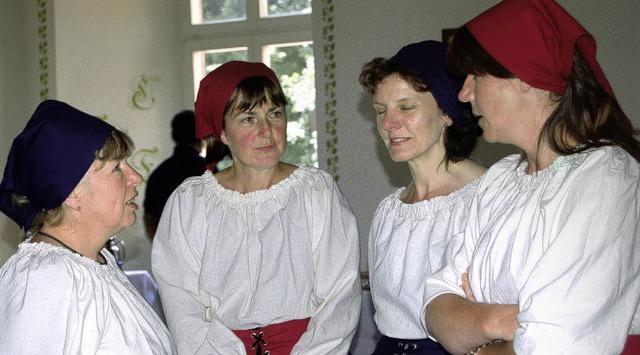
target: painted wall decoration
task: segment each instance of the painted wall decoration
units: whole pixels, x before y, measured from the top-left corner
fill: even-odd
[[[48,50],[47,5],[47,0],[37,0],[38,31],[39,45],[38,51],[39,55],[39,69],[40,73],[39,75],[40,91],[39,95],[41,100],[45,100],[49,98],[49,65]]]
[[[154,76],[140,75],[132,80],[131,91],[132,89],[131,102],[134,108],[141,110],[146,110],[151,109],[155,105],[156,99],[154,92],[154,86],[161,81],[159,76]]]
[[[334,30],[334,0],[322,0],[323,45],[324,71],[325,84],[324,88],[325,100],[324,113],[327,118],[325,129],[328,136],[326,140],[326,144],[327,158],[326,162],[328,171],[333,174],[335,180],[339,182],[338,166],[339,160],[337,148],[338,144],[336,108],[337,104],[336,96],[335,53]]]
[[[158,161],[157,157],[159,152],[159,147],[154,147],[152,148],[146,148],[140,149],[134,152],[129,160],[130,164],[141,174],[143,178],[143,182],[146,182],[148,178]]]

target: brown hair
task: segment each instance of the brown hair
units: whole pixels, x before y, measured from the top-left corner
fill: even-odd
[[[265,104],[269,101],[278,106],[286,107],[289,104],[281,87],[270,79],[263,76],[254,76],[242,80],[232,92],[224,110],[224,118],[230,113],[236,111],[246,111],[251,110],[257,106]],[[224,127],[224,119],[223,121],[223,129]]]

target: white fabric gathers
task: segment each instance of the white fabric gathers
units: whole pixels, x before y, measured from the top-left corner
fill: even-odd
[[[231,330],[250,329],[297,319],[311,318],[308,328],[294,348],[292,354],[346,354],[359,321],[361,298],[359,271],[359,242],[355,217],[332,177],[322,170],[304,165],[297,168],[289,177],[268,189],[243,194],[223,188],[209,170],[201,176],[187,179],[171,196],[164,210],[153,244],[152,263],[169,328],[177,343],[179,352],[186,354],[245,354],[244,346]]]
[[[445,261],[446,267],[428,279],[426,302],[443,293],[455,293],[464,296],[459,284],[461,275],[470,264],[470,284],[477,301],[496,304],[518,304],[520,311],[513,345],[517,354],[565,354],[569,353],[618,354],[622,351],[628,332],[637,332],[640,319],[636,316],[640,293],[640,166],[629,154],[617,147],[603,147],[580,153],[556,158],[551,167],[530,175],[525,174],[525,163],[518,165],[519,156],[510,156],[495,164],[483,177],[470,210],[469,222],[456,255]]]
[[[118,268],[112,255],[104,249],[100,251],[107,261],[107,265],[101,265],[97,262],[63,248],[46,243],[31,243],[29,239],[19,245],[19,250],[0,268],[0,354],[34,354],[38,353],[59,354],[176,354],[175,349],[168,330],[147,302],[130,282],[125,274]]]
[[[446,196],[440,196],[413,204],[407,204],[399,199],[405,187],[399,189],[381,202],[374,215],[369,238],[369,272],[371,292],[375,310],[374,320],[381,334],[390,337],[404,339],[423,339],[428,337],[422,324],[425,280],[432,273],[440,268],[442,258],[448,243],[452,235],[461,231],[466,223],[468,208],[478,185],[477,179],[458,190]]]

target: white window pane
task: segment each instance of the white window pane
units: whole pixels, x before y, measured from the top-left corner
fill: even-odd
[[[266,17],[288,16],[304,14],[310,14],[312,11],[311,4],[311,0],[259,0],[262,2],[261,6],[266,6]]]
[[[289,102],[287,113],[288,121],[288,146],[283,160],[297,165],[304,163],[317,166],[317,128],[315,114],[315,79],[314,62],[312,42],[304,42],[302,43],[295,43],[272,45],[264,47],[265,62],[277,73]]]
[[[193,53],[194,83],[194,94],[197,95],[200,80],[206,76],[210,72],[221,65],[229,61],[238,60],[246,61],[248,57],[248,51],[247,47],[239,47],[237,48],[232,48],[198,51]]]
[[[192,24],[203,24],[220,23],[234,21],[241,21],[246,19],[246,0],[191,0],[192,20]]]

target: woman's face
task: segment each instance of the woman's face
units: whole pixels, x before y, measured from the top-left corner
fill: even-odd
[[[505,79],[499,78],[489,75],[478,76],[469,74],[466,78],[463,86],[458,96],[459,100],[463,102],[469,102],[475,115],[480,116],[479,124],[483,130],[483,135],[486,141],[493,143],[498,142],[502,143],[515,144],[513,135],[516,128],[524,123],[518,122],[515,118],[522,110],[519,104],[517,79]]]
[[[393,160],[397,162],[408,161],[418,161],[422,159],[427,159],[435,153],[440,160],[444,155],[443,134],[446,127],[452,123],[449,117],[445,116],[430,92],[419,92],[413,89],[410,84],[397,75],[391,75],[377,85],[373,98],[373,105],[376,112],[376,117],[378,131]]]
[[[265,104],[257,106],[250,110],[244,111],[235,110],[224,117],[225,125],[221,135],[221,140],[228,145],[232,155],[234,166],[238,167],[242,166],[261,170],[271,168],[278,164],[285,152],[287,143],[286,134],[287,121],[285,107],[273,104],[269,99]]]
[[[135,213],[139,206],[133,201],[138,194],[136,187],[142,182],[142,176],[124,160],[112,160],[105,162],[104,166],[100,168],[102,162],[96,160],[92,165],[76,189],[79,199],[79,214],[84,220],[94,224],[93,228],[100,231],[104,230],[106,234],[113,235],[134,224],[136,220]]]

